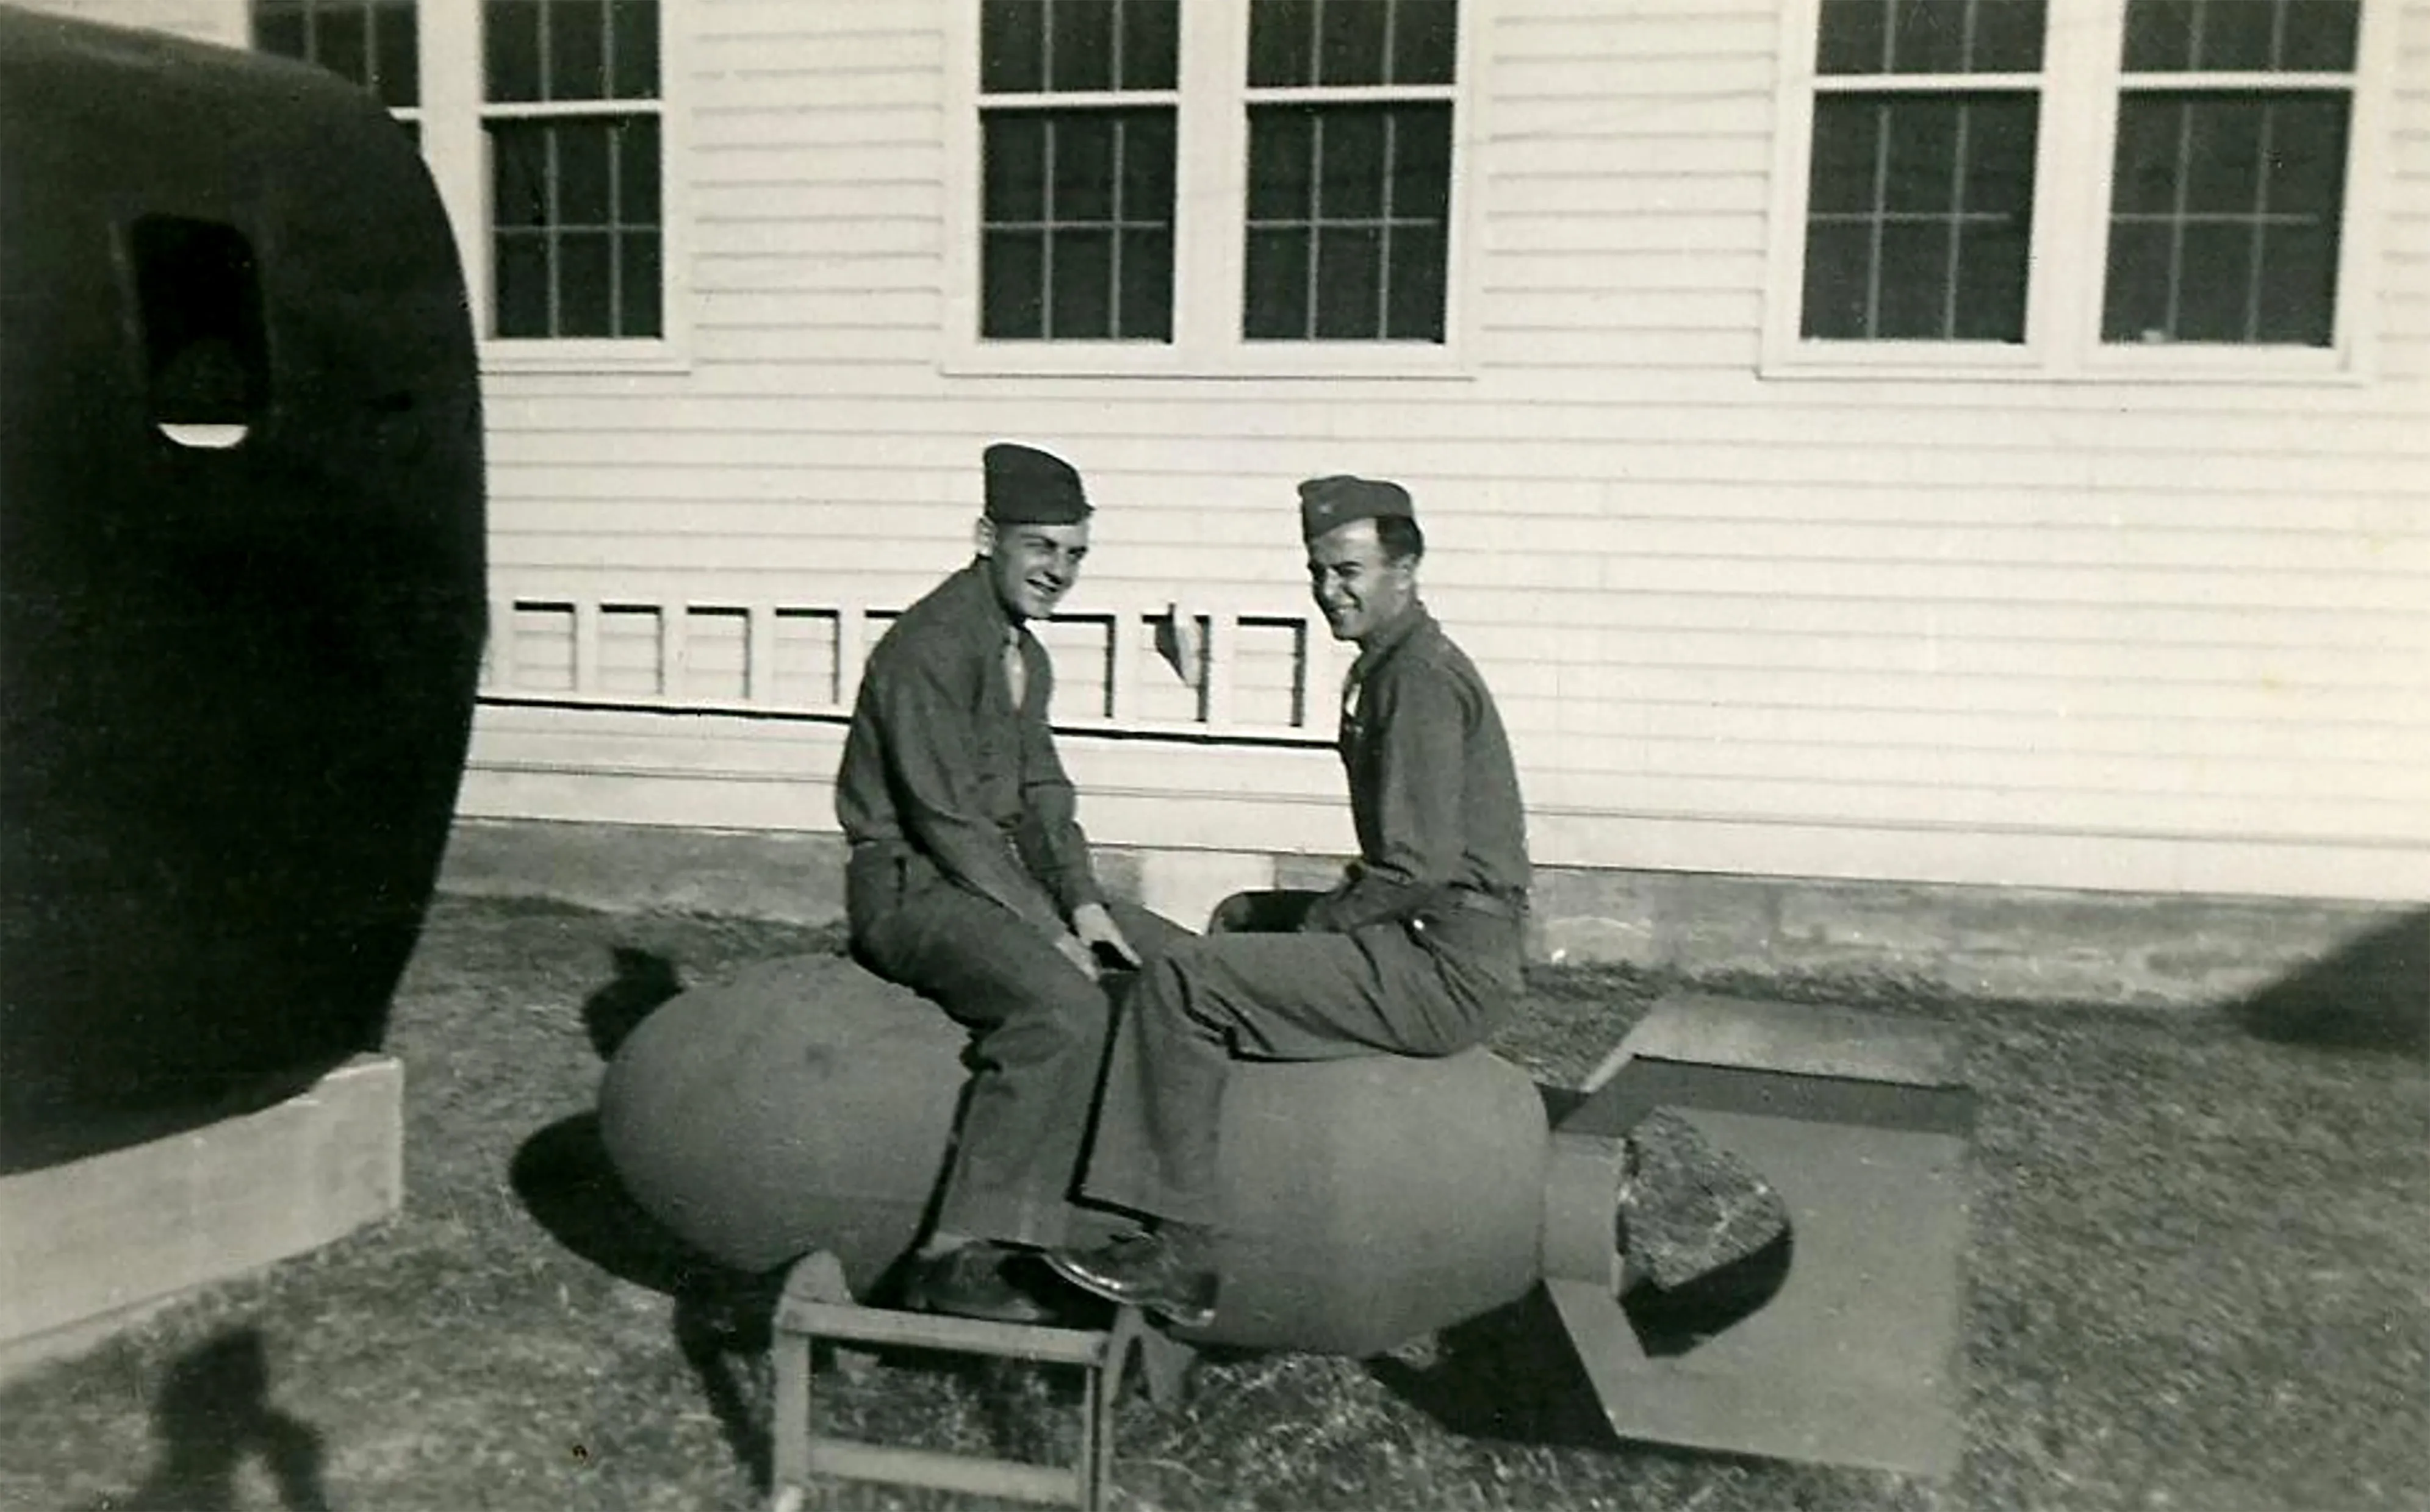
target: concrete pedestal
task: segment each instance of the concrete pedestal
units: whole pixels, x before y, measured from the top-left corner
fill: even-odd
[[[403,1068],[393,1057],[363,1055],[345,1063],[299,1094],[258,1112],[81,1160],[0,1177],[0,1378],[79,1349],[191,1290],[318,1248],[396,1211],[402,1203]]]

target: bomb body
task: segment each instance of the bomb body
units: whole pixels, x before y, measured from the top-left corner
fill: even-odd
[[[963,1032],[930,1005],[836,956],[774,959],[665,1004],[619,1049],[601,1092],[602,1132],[612,1162],[641,1205],[688,1241],[729,1265],[762,1271],[816,1249],[837,1255],[856,1294],[867,1295],[915,1242],[949,1149],[961,1084]],[[1539,1278],[1548,1136],[1542,1095],[1523,1072],[1482,1050],[1436,1060],[1379,1055],[1314,1063],[1242,1062],[1225,1093],[1219,1181],[1224,1213],[1223,1306],[1214,1325],[1190,1337],[1216,1343],[1367,1354],[1517,1299]],[[1074,1207],[1074,1236],[1086,1236],[1112,1219]]]

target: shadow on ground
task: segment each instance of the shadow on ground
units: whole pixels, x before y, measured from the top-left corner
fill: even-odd
[[[107,1496],[78,1507],[77,1512],[231,1512],[237,1504],[237,1475],[247,1459],[259,1458],[286,1512],[330,1512],[323,1482],[324,1450],[321,1435],[308,1423],[271,1405],[269,1367],[263,1338],[256,1329],[225,1331],[180,1356],[171,1368],[153,1405],[158,1461],[140,1487],[124,1496]]]
[[[2413,912],[2365,932],[2339,950],[2229,1008],[2230,1016],[2251,1033],[2272,1041],[2327,1049],[2391,1053],[2430,1057],[2430,910]]]
[[[515,1153],[509,1173],[512,1188],[530,1216],[567,1249],[620,1279],[674,1299],[674,1342],[694,1374],[732,1452],[758,1487],[770,1483],[771,1454],[766,1426],[754,1408],[741,1363],[766,1350],[781,1274],[738,1272],[692,1248],[633,1200],[608,1160],[594,1112],[562,1119],[530,1136]],[[674,963],[651,951],[618,946],[611,953],[613,978],[585,1000],[581,1012],[591,1044],[605,1061],[649,1015],[684,989]]]
[[[1432,1359],[1422,1365],[1385,1355],[1368,1367],[1380,1383],[1450,1431],[1465,1437],[1571,1447],[1610,1448],[1616,1441],[1589,1375],[1548,1293],[1537,1287],[1523,1300],[1440,1332]],[[1640,1286],[1623,1304],[1644,1354],[1653,1359],[1676,1358],[1760,1309],[1781,1289],[1793,1256],[1792,1236],[1785,1235],[1768,1246],[1667,1294]]]

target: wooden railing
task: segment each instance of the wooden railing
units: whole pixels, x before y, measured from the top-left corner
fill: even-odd
[[[524,592],[508,585],[493,595],[480,689],[484,703],[583,706],[837,721],[849,717],[866,656],[900,608],[863,603],[841,592],[785,602],[684,594]],[[1140,601],[1112,604],[1094,591],[1089,607],[1032,626],[1054,658],[1057,689],[1051,713],[1057,729],[1124,736],[1249,743],[1325,744],[1335,736],[1334,696],[1346,660],[1309,608],[1208,609]]]

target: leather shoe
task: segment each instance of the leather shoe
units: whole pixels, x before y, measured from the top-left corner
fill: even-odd
[[[1053,1322],[1057,1315],[1049,1304],[1022,1286],[1007,1270],[1024,1256],[1020,1252],[993,1242],[976,1241],[916,1262],[907,1282],[905,1302],[912,1309],[1021,1324],[1041,1324]]]
[[[1049,1268],[1078,1288],[1119,1304],[1137,1306],[1180,1328],[1204,1328],[1215,1319],[1219,1279],[1210,1262],[1212,1246],[1205,1232],[1173,1225],[1153,1233],[1128,1233],[1094,1249],[1048,1251],[1044,1257]]]

